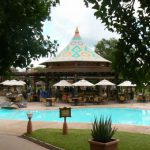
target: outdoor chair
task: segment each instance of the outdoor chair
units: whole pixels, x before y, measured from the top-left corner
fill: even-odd
[[[84,97],[82,98],[84,102],[84,103],[88,102],[88,97]]]
[[[33,101],[33,94],[31,93],[27,93],[28,100],[29,102]]]
[[[79,103],[80,105],[84,105],[85,103],[85,99],[82,97],[78,97]]]
[[[22,98],[22,94],[18,94],[15,100],[17,102],[21,101],[23,97]]]
[[[20,108],[24,108],[27,107],[27,102],[28,104],[27,100],[23,100],[15,104]]]
[[[146,99],[149,103],[150,99],[150,95],[147,95],[146,98]]]
[[[46,103],[46,99],[44,97],[40,97],[40,102],[45,103]]]
[[[122,95],[120,96],[119,97],[119,102],[123,103],[124,102],[126,101],[126,97]]]
[[[95,104],[99,104],[100,102],[100,100],[98,96],[95,96],[93,100],[94,105]]]
[[[89,96],[88,98],[88,102],[91,103],[95,102],[94,101],[94,100],[93,96]]]
[[[107,100],[107,98],[102,96],[99,96],[99,103],[105,103]]]
[[[71,97],[68,97],[67,102],[71,104],[71,106],[74,102]]]
[[[147,98],[145,95],[141,94],[140,93],[137,97],[137,102],[146,102]]]

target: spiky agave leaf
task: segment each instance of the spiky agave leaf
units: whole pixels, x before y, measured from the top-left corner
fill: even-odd
[[[105,119],[102,115],[99,120],[95,117],[93,124],[92,122],[92,127],[91,131],[92,137],[94,141],[104,142],[105,143],[111,141],[112,137],[115,133],[118,130],[114,127],[113,129],[112,124],[111,117],[106,117]]]

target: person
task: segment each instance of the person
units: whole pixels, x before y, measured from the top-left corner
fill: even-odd
[[[23,98],[26,100],[28,99],[28,95],[26,90],[25,89],[22,93]]]
[[[37,91],[37,100],[40,101],[40,87]]]
[[[64,93],[63,97],[63,101],[66,102],[67,102],[68,98],[68,94],[66,93]]]
[[[56,92],[56,100],[59,101],[60,101],[60,100],[62,97],[59,87],[58,89],[57,87]]]
[[[103,97],[106,98],[107,98],[107,94],[108,93],[104,92]]]
[[[130,95],[130,99],[133,100],[134,98],[134,92],[132,91],[128,94]]]

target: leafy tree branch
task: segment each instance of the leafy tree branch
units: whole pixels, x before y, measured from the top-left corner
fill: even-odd
[[[51,42],[50,37],[45,38],[42,33],[43,31],[43,24],[45,20],[50,20],[50,17],[51,7],[55,6],[59,1],[57,0],[1,0],[0,3],[0,74],[2,75],[12,66],[16,67],[20,67],[22,68],[28,66],[31,62],[32,59],[37,60],[41,57],[47,56],[49,54],[54,54],[57,49],[58,45],[56,41]]]
[[[121,35],[118,44],[118,48],[119,50],[117,55],[116,53],[116,58],[118,61],[119,66],[120,64],[120,71],[123,75],[125,79],[131,80],[136,83],[140,85],[144,82],[148,82],[150,78],[150,1],[148,0],[84,0],[86,5],[92,4],[92,7],[95,11],[94,15],[104,23],[108,30],[112,32],[116,32]]]

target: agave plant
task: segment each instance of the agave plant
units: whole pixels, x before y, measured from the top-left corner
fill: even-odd
[[[112,140],[112,136],[114,135],[117,130],[115,127],[113,129],[112,124],[111,117],[107,117],[106,120],[102,115],[99,120],[96,118],[95,118],[93,123],[92,124],[92,128],[91,132],[93,140],[95,141],[104,142],[102,143],[110,142]]]

